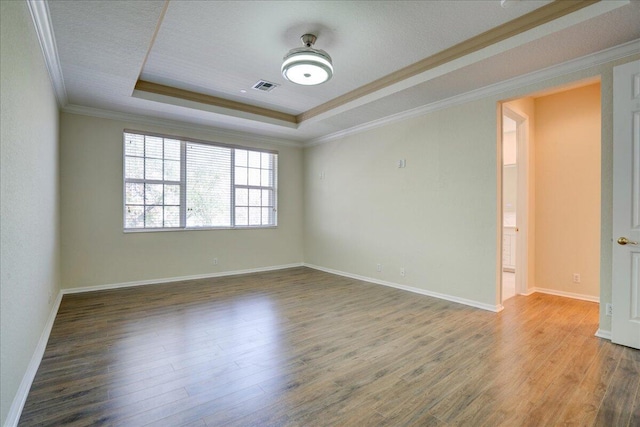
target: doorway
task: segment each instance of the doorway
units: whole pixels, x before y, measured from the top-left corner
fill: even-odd
[[[524,114],[515,112],[508,104],[503,104],[502,115],[502,265],[501,272],[502,278],[501,303],[518,294],[523,294],[523,270],[526,270],[526,248],[524,244],[526,237],[526,212],[527,188],[526,161],[528,125],[528,119]]]
[[[599,77],[552,89],[501,103],[499,127],[501,177],[498,182],[501,199],[498,223],[501,231],[501,246],[499,252],[500,271],[498,289],[501,303],[514,295],[528,295],[536,292],[590,301],[599,302],[600,291],[601,137],[601,106]],[[515,161],[513,154],[513,144],[509,145],[515,137]],[[515,187],[515,196],[507,194]],[[517,126],[514,134],[513,121]]]

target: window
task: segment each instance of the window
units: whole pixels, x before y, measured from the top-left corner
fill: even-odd
[[[219,228],[269,227],[277,225],[277,152],[222,145],[155,135],[124,132],[124,227],[126,231]]]

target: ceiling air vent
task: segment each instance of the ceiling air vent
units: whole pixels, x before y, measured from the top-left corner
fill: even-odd
[[[278,84],[270,82],[264,80],[260,80],[252,86],[253,89],[265,92],[269,92],[279,86]]]

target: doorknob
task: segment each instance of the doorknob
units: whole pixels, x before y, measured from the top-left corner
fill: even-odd
[[[620,245],[628,245],[626,244],[633,245],[637,245],[640,243],[633,241],[632,241],[625,237],[620,237],[619,239],[618,237],[617,243]]]

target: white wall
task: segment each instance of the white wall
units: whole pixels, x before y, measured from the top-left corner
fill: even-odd
[[[496,103],[487,107],[486,102],[473,102],[310,148],[305,150],[305,261],[310,264],[470,300],[493,306],[496,302],[496,219],[497,215],[496,136]],[[406,158],[406,168],[399,169],[396,162]],[[383,264],[383,272],[376,272],[377,263]],[[406,277],[400,275],[400,267],[405,267]],[[325,173],[324,179],[318,178],[321,172]]]
[[[62,113],[60,126],[62,257],[62,287],[72,288],[201,275],[292,264],[302,262],[302,150],[296,147],[259,144],[200,131],[186,131],[66,113]],[[123,190],[122,153],[124,128],[255,147],[265,147],[279,151],[279,178],[278,227],[271,229],[184,231],[123,233]],[[213,265],[213,257],[218,257],[219,265]]]
[[[629,57],[530,85],[495,96],[438,111],[309,148],[305,150],[305,262],[325,268],[400,284],[495,306],[499,304],[496,278],[498,221],[497,216],[497,105],[500,100],[513,99],[535,92],[600,75],[602,80],[602,178],[600,307],[611,300],[611,236],[612,66],[636,59],[638,55]],[[610,330],[610,319],[601,311],[601,329]],[[399,158],[407,158],[407,169],[397,169],[396,164]],[[377,273],[375,267],[378,262],[384,265],[384,271]],[[399,275],[400,267],[406,267],[406,278]],[[325,178],[320,180],[319,173],[325,171]]]
[[[0,293],[0,377],[1,381],[0,422],[4,424],[10,408],[48,319],[52,306],[49,295],[55,298],[59,290],[59,201],[58,178],[58,112],[54,94],[26,2],[22,1],[1,1],[0,6],[1,43],[0,80],[1,103],[0,112],[1,133],[0,152]]]

